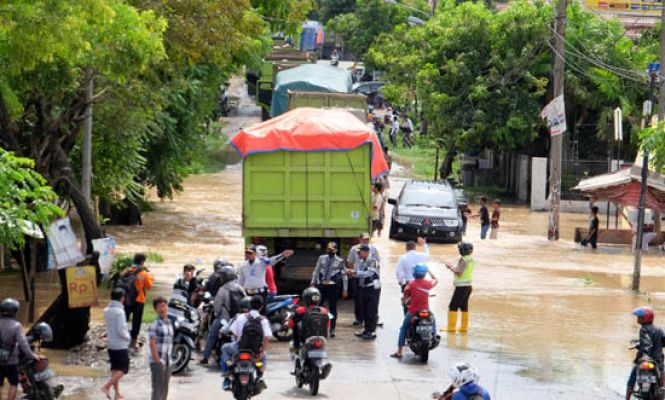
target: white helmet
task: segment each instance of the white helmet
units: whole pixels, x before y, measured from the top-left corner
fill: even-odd
[[[467,363],[459,363],[452,367],[448,372],[452,380],[452,385],[457,388],[461,387],[468,383],[473,382],[477,382],[479,380],[479,376],[472,365]]]
[[[257,245],[256,247],[257,253],[259,257],[267,257],[268,255],[268,250],[266,246],[262,245]]]

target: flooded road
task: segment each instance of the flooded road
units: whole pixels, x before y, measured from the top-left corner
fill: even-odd
[[[494,399],[621,399],[633,354],[627,350],[630,339],[636,337],[638,328],[630,314],[631,309],[651,301],[657,315],[656,322],[665,321],[665,267],[661,253],[654,249],[643,260],[643,287],[650,293],[637,297],[628,290],[634,257],[625,247],[605,247],[595,251],[583,249],[571,242],[574,227],[587,225],[586,216],[562,215],[562,241],[550,242],[546,239],[547,213],[532,213],[524,207],[505,205],[502,214],[502,229],[498,241],[479,241],[479,220],[471,220],[468,238],[475,246],[476,271],[470,309],[470,329],[468,335],[442,333],[442,345],[431,353],[429,365],[421,365],[408,353],[401,362],[388,357],[395,349],[398,329],[402,319],[394,267],[404,250],[404,243],[387,240],[387,232],[375,241],[384,262],[382,268],[383,288],[379,315],[385,327],[379,330],[377,342],[363,342],[353,337],[351,303],[343,301],[336,339],[329,340],[329,353],[334,366],[330,378],[321,384],[320,398],[341,399],[428,399],[431,392],[444,389],[448,384],[447,369],[457,361],[469,361],[477,367],[481,375],[481,383],[489,389]],[[235,164],[216,174],[190,176],[184,183],[184,190],[171,201],[157,202],[155,210],[144,217],[142,226],[109,227],[108,232],[117,238],[119,252],[152,251],[164,256],[164,263],[149,266],[158,283],[157,291],[165,295],[184,263],[195,263],[210,270],[214,259],[222,255],[238,265],[243,257],[243,240],[241,234],[241,164]],[[308,392],[295,388],[287,344],[272,343],[266,376],[268,388],[259,398],[272,399],[309,398]],[[194,360],[187,374],[172,378],[170,399],[196,398],[201,399],[233,398],[220,390],[221,380],[217,371],[198,366]],[[455,263],[458,257],[455,244],[432,244],[430,266],[441,282],[431,303],[440,327],[445,323],[448,302],[452,292],[452,276],[444,267],[444,262]],[[62,377],[67,387],[65,400],[101,399],[104,367],[89,367],[85,377]],[[149,371],[146,363],[147,355],[144,348],[123,383],[125,400],[149,398]],[[258,109],[242,101],[239,116],[226,119],[229,134],[260,119]],[[64,368],[58,372],[76,376],[78,369]],[[395,194],[400,188],[397,176],[391,188]]]

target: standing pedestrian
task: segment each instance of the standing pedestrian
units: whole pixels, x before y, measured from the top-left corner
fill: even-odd
[[[380,257],[377,248],[370,244],[371,236],[365,232],[360,235],[360,243],[355,245],[351,248],[347,257],[347,268],[356,272],[360,269],[361,260],[359,254],[359,247],[364,244],[370,246],[370,257],[380,262]],[[364,324],[363,313],[362,297],[360,295],[359,283],[359,278],[355,277],[351,275],[351,289],[354,300],[354,311],[355,319],[352,326],[358,326]]]
[[[467,232],[468,222],[468,218],[472,215],[472,211],[468,204],[469,203],[467,203],[462,211],[463,231],[463,236],[466,236]]]
[[[268,263],[256,255],[256,248],[252,245],[248,245],[245,249],[245,260],[240,267],[238,277],[238,283],[245,291],[248,296],[253,296],[258,295],[262,297],[265,304],[268,293],[268,287],[266,277],[266,273],[269,263]],[[293,250],[285,250],[285,251],[269,260],[275,259],[279,261],[270,261],[270,263],[276,263],[294,254]]]
[[[599,210],[597,206],[593,206],[591,209],[591,220],[588,233],[586,237],[579,243],[585,247],[590,244],[593,249],[597,249],[597,244],[599,224],[598,213]]]
[[[348,298],[348,279],[344,261],[342,258],[337,255],[337,245],[334,241],[327,244],[327,254],[319,256],[312,277],[311,286],[316,286],[321,295],[321,306],[326,300],[328,303],[328,307],[332,316],[330,323],[330,337],[335,337],[336,322],[338,318],[337,309],[337,305],[339,293],[340,283],[342,287],[342,298]]]
[[[378,321],[378,309],[381,290],[379,261],[370,257],[370,247],[366,244],[360,244],[359,249],[360,264],[358,271],[349,270],[348,273],[359,278],[360,296],[362,300],[362,315],[364,322],[364,330],[355,332],[356,336],[360,337],[364,340],[373,340],[377,338],[375,333]]]
[[[104,311],[107,337],[107,346],[111,368],[111,376],[109,381],[101,388],[107,399],[111,400],[110,391],[112,386],[114,389],[114,400],[119,400],[123,397],[120,392],[119,383],[123,376],[127,374],[129,370],[129,352],[128,348],[131,341],[131,336],[127,325],[124,307],[125,293],[122,288],[115,288],[111,293],[111,300],[108,306]]]
[[[0,400],[2,397],[2,391],[5,379],[9,382],[8,397],[9,400],[16,400],[17,396],[17,388],[19,381],[19,356],[24,357],[27,361],[34,360],[38,360],[40,357],[33,352],[28,344],[21,325],[16,319],[19,310],[20,304],[17,299],[7,298],[0,302]]]
[[[480,201],[480,206],[479,213],[471,216],[474,217],[480,217],[481,226],[481,230],[480,235],[481,240],[485,240],[487,236],[487,233],[491,225],[490,218],[486,203],[487,203],[487,196],[481,196]]]
[[[134,349],[138,349],[138,339],[144,311],[144,306],[146,299],[146,291],[152,289],[153,283],[153,279],[145,266],[146,256],[141,253],[136,253],[133,259],[133,265],[124,272],[117,285],[125,291],[125,312],[127,320],[132,319],[131,338],[130,348]]]
[[[390,140],[393,146],[393,149],[396,149],[398,146],[398,141],[399,123],[399,119],[396,111],[393,111],[393,112],[390,118],[391,126],[389,136],[390,134]]]
[[[412,147],[414,143],[412,133],[413,135],[414,129],[413,124],[411,120],[406,113],[402,113],[402,119],[400,125],[400,130],[402,131],[403,139],[403,145],[408,148]]]
[[[501,202],[499,199],[495,199],[492,204],[493,212],[492,210],[490,225],[491,223],[490,239],[497,239],[499,230],[499,222],[501,211]]]
[[[168,303],[166,298],[160,296],[153,300],[153,306],[159,317],[150,325],[148,332],[148,336],[150,352],[149,360],[151,373],[152,391],[151,400],[166,400],[168,396],[169,381],[171,373],[170,368],[170,358],[173,345],[174,329],[172,322],[168,317]]]
[[[468,309],[469,299],[472,292],[472,280],[475,264],[471,255],[473,251],[473,245],[468,242],[460,242],[458,245],[458,250],[461,256],[456,267],[446,262],[446,266],[454,275],[454,291],[449,306],[448,323],[446,332],[455,332],[457,324],[458,310],[462,311],[460,332],[468,332],[469,314]]]
[[[377,236],[380,236],[383,226],[381,220],[382,209],[383,209],[385,203],[382,193],[383,186],[381,182],[375,182],[372,186],[372,195],[371,199],[372,205],[371,215],[372,225],[372,230],[371,234],[374,235],[374,232],[377,232]]]
[[[406,243],[406,253],[400,257],[396,267],[396,277],[402,291],[403,292],[406,285],[410,282],[414,280],[413,272],[416,265],[423,263],[429,258],[429,249],[426,240],[421,237],[417,237],[417,244],[422,246],[422,252],[416,252],[416,242],[410,241]]]

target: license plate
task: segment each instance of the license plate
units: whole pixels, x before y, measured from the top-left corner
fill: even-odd
[[[48,369],[45,370],[34,374],[34,380],[37,382],[43,381],[53,377],[55,375],[53,371],[54,370]]]
[[[652,375],[640,375],[638,378],[638,382],[645,382],[652,383],[656,383],[656,377]]]
[[[309,358],[326,358],[327,355],[325,351],[307,351],[309,352],[307,354]]]
[[[431,332],[433,328],[432,325],[418,325],[420,326],[416,326],[416,332],[418,333]]]
[[[239,367],[235,369],[238,374],[250,374],[254,372],[254,369],[250,367]]]

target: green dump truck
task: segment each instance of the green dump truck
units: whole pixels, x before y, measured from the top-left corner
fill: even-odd
[[[240,132],[231,142],[244,155],[243,168],[243,233],[246,244],[262,244],[267,246],[271,255],[292,248],[296,254],[276,267],[276,276],[281,281],[301,281],[300,286],[311,279],[312,271],[318,257],[323,254],[327,243],[334,240],[339,246],[340,254],[346,256],[360,234],[370,230],[371,177],[387,169],[376,135],[364,124],[347,111],[301,108]]]

